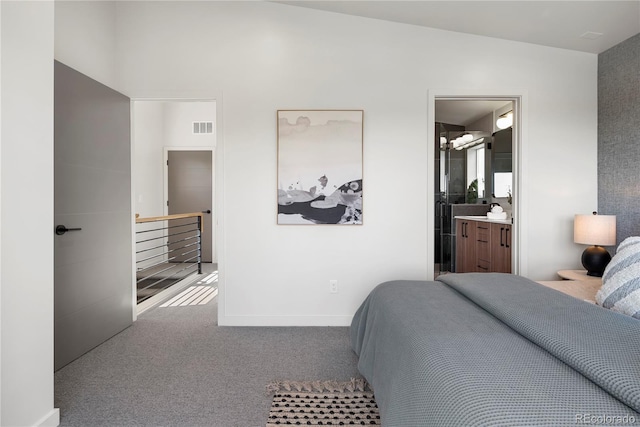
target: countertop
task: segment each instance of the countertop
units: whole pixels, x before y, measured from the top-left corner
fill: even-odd
[[[512,224],[511,219],[490,219],[486,217],[488,216],[455,216],[454,219],[458,219],[469,220],[485,222],[494,223],[508,224],[510,225]]]

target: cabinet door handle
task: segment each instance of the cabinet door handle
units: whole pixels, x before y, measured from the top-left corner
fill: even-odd
[[[507,226],[507,228],[505,228],[505,245],[508,249],[510,247],[509,242],[508,244],[509,240],[508,234],[510,230]]]
[[[503,242],[503,235],[504,227],[501,227],[500,230],[500,246],[503,247],[506,245]]]

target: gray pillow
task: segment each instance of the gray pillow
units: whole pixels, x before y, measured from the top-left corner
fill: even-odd
[[[603,273],[602,280],[602,287],[596,294],[596,302],[603,307],[640,319],[640,237],[636,236],[632,236],[627,238],[619,245],[615,254]]]

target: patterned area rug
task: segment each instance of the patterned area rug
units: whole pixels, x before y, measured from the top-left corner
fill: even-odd
[[[288,426],[380,426],[380,417],[373,393],[367,383],[361,379],[353,379],[348,382],[323,381],[305,382],[278,382],[272,383],[267,386],[268,391],[275,393],[272,403],[266,427]]]

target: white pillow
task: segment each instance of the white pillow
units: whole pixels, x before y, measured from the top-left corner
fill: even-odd
[[[596,303],[604,307],[640,319],[640,237],[636,236],[632,236],[625,239],[618,247],[616,253],[605,269],[602,278],[602,287],[596,294]]]

